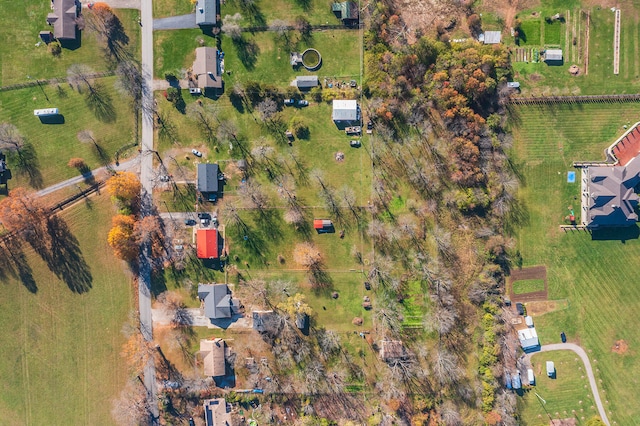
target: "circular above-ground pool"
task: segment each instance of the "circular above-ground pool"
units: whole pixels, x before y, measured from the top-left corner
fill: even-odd
[[[319,68],[321,64],[322,60],[320,53],[316,49],[308,48],[302,54],[302,63],[304,67],[308,70],[315,70]]]

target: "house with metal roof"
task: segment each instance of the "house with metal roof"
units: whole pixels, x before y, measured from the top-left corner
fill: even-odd
[[[305,90],[310,89],[319,85],[319,80],[317,74],[312,76],[297,76],[295,82],[296,87],[301,90]]]
[[[238,312],[240,304],[238,300],[233,298],[231,292],[226,284],[199,284],[198,289],[198,297],[204,304],[204,315],[210,319],[218,319],[231,318],[233,314]]]
[[[218,11],[217,10],[217,0],[197,0],[196,5],[196,24],[200,26],[212,26],[216,24]]]
[[[211,340],[208,339],[200,341],[200,356],[202,357],[203,365],[204,375],[208,377],[217,377],[224,376],[226,371],[226,350],[227,348],[224,340],[220,338],[216,338]]]
[[[205,163],[199,163],[197,166],[197,190],[201,193],[203,197],[209,201],[216,201],[218,197],[220,188],[219,181],[219,167],[217,164]]]
[[[563,60],[563,53],[561,49],[546,49],[544,55],[544,61],[547,62],[562,62]]]
[[[219,232],[214,228],[201,228],[196,231],[196,251],[198,259],[219,259],[221,250],[220,249],[221,244]]]
[[[75,0],[56,0],[51,2],[53,3],[53,12],[48,14],[46,20],[49,25],[53,26],[53,33],[55,38],[62,41],[67,40],[76,40],[76,20],[78,16],[79,7]]]
[[[332,120],[337,123],[348,122],[346,123],[359,122],[360,120],[360,110],[356,100],[333,100],[332,107]]]
[[[217,49],[213,47],[199,47],[195,49],[196,57],[192,67],[193,74],[199,88],[206,90],[207,89],[222,89],[223,85],[222,74],[220,66],[220,62],[219,53]]]
[[[482,40],[484,44],[499,44],[501,41],[501,31],[485,31],[483,35]]]
[[[526,351],[527,350],[536,348],[540,345],[537,333],[534,327],[530,327],[532,328],[528,328],[522,329],[517,331],[519,340],[521,345],[522,349]]]

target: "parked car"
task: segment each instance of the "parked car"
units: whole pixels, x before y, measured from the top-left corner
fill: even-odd
[[[566,335],[564,332],[561,332],[561,335],[560,335],[562,343],[566,343],[567,340]]]
[[[189,88],[189,93],[192,95],[201,95],[202,93],[202,92],[201,88]]]
[[[360,147],[361,146],[361,142],[358,140],[351,140],[350,142],[350,146],[356,148]]]
[[[524,312],[524,307],[522,303],[518,302],[517,304],[516,302],[516,310],[518,315],[524,315],[525,311]]]
[[[193,154],[198,157],[202,157],[202,153],[199,151],[195,149],[193,149],[191,150],[192,154]]]
[[[284,99],[284,105],[287,106],[291,106],[295,104],[295,103],[294,99],[292,99],[286,98],[288,99]]]
[[[192,219],[185,219],[184,222],[185,225],[188,226],[194,226],[196,223],[196,221]]]
[[[306,100],[298,100],[297,105],[297,106],[302,107],[310,105],[308,104],[310,103]]]

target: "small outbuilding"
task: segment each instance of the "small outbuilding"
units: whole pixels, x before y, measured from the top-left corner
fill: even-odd
[[[218,398],[216,399],[209,399],[204,401],[204,414],[206,426],[226,426],[232,424],[231,411],[224,398]]]
[[[252,311],[253,326],[252,324],[253,329],[261,333],[272,334],[276,334],[280,328],[281,322],[279,316],[272,310],[268,310],[264,311]]]
[[[547,376],[551,378],[553,378],[554,377],[556,373],[555,366],[553,361],[546,361],[546,368]]]
[[[507,82],[507,86],[508,88],[512,88],[516,89],[520,88],[520,83],[518,82]]]
[[[518,331],[518,335],[521,346],[523,350],[527,350],[532,349],[539,347],[539,341],[535,327],[527,328]]]
[[[317,74],[312,76],[297,76],[295,82],[296,87],[301,90],[306,90],[310,89],[319,85],[319,80]]]
[[[501,41],[501,32],[499,31],[485,31],[483,35],[483,40],[482,40],[484,44],[499,44]]]
[[[340,2],[332,3],[332,11],[338,19],[339,19],[346,25],[352,25],[358,22],[359,16],[359,12],[358,3],[351,1],[346,1],[344,2]]]
[[[563,62],[563,53],[561,49],[546,49],[544,55],[544,61],[548,63],[550,62],[553,63],[559,63]]]
[[[318,234],[325,233],[331,233],[335,232],[335,229],[333,224],[331,220],[325,219],[314,219],[313,223],[314,227],[314,228]]]
[[[525,319],[525,324],[530,328],[534,327],[534,325],[533,318],[531,316],[527,315],[524,319]]]
[[[535,378],[533,369],[529,368],[527,371],[527,376],[529,384],[529,385],[534,386],[535,384]]]
[[[224,340],[220,338],[216,338],[212,340],[200,340],[200,354],[202,357],[203,363],[204,375],[208,377],[219,377],[225,375],[226,367],[226,345]]]

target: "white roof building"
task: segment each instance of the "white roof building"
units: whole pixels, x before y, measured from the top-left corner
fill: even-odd
[[[563,53],[561,49],[548,49],[545,51],[544,60],[547,61],[562,61],[563,59]]]
[[[539,346],[539,341],[536,330],[532,327],[533,328],[529,328],[518,330],[518,337],[520,341],[521,346],[523,350],[531,349]]]
[[[497,44],[501,42],[501,32],[499,31],[487,31],[483,34],[484,38],[483,43],[486,44]]]
[[[360,121],[360,113],[358,105],[356,100],[333,100],[333,105],[332,120],[337,122],[344,121]]]

